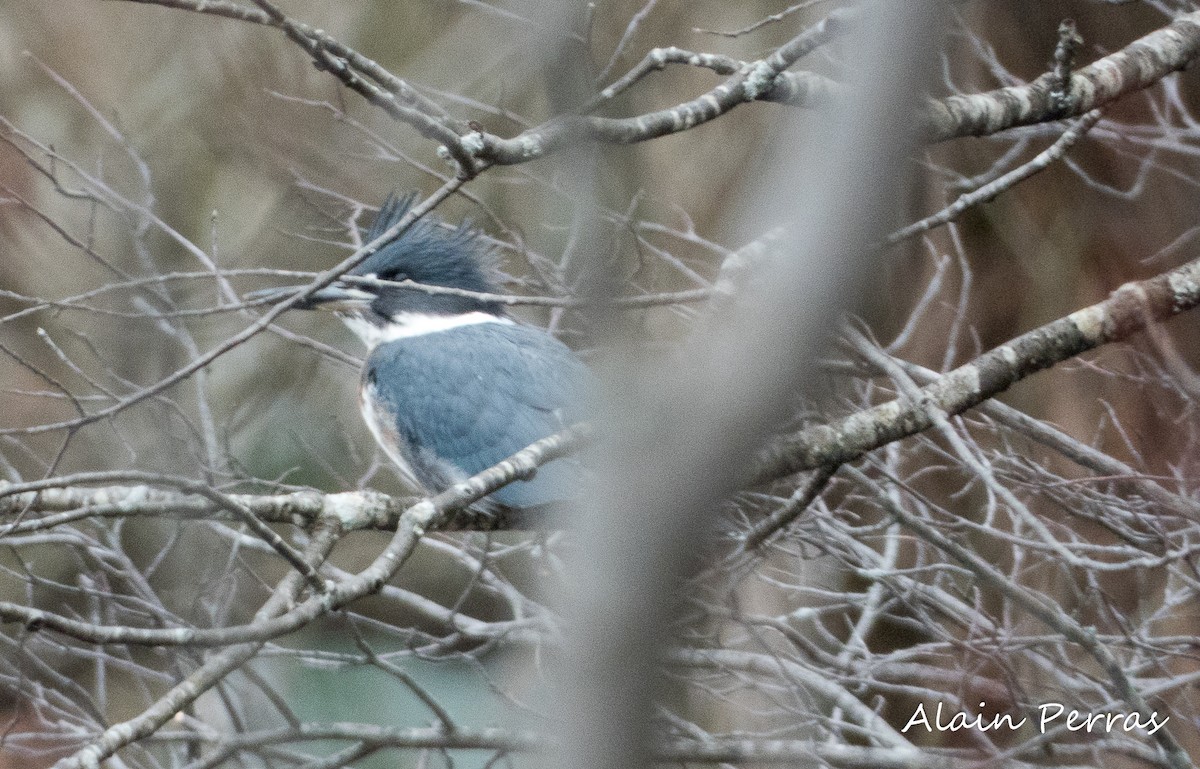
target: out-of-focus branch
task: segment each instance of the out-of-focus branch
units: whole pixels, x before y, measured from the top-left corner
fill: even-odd
[[[786,226],[782,258],[727,312],[702,325],[664,371],[613,371],[624,387],[612,413],[627,437],[606,453],[603,479],[587,497],[579,525],[586,548],[569,564],[571,631],[561,701],[573,739],[552,757],[555,767],[642,767],[650,760],[655,735],[651,721],[667,627],[675,615],[674,581],[691,569],[705,545],[720,502],[743,483],[766,428],[788,411],[796,383],[810,381],[823,330],[847,296],[855,296],[867,269],[862,246],[884,234],[875,231],[882,212],[894,206],[915,126],[901,119],[930,71],[939,4],[872,2],[854,29],[860,84],[843,109],[829,109],[805,131],[795,121],[783,127],[751,199],[742,205],[760,231]],[[758,94],[771,80],[738,81]],[[792,190],[822,187],[821,196],[794,196]]]
[[[881,446],[925,430],[934,424],[934,411],[956,415],[1001,392],[1023,378],[1099,346],[1124,339],[1149,325],[1200,305],[1200,259],[1153,278],[1125,284],[1113,292],[1108,299],[1026,333],[964,365],[920,389],[922,400],[898,399],[853,414],[833,423],[812,426],[783,439],[762,454],[753,482],[763,483],[803,470],[849,461]]]

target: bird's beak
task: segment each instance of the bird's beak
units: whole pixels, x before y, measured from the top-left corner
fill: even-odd
[[[377,297],[373,293],[339,282],[321,289],[292,306],[297,309],[316,309],[336,311],[359,310],[365,309]],[[290,298],[302,291],[304,287],[281,287],[254,291],[243,296],[246,302],[264,302],[270,304],[277,304]]]

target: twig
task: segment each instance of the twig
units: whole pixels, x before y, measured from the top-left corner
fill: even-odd
[[[431,196],[410,210],[394,225],[332,268],[321,273],[307,288],[272,308],[250,326],[161,380],[109,406],[87,415],[74,419],[21,428],[1,428],[0,435],[31,434],[74,429],[109,417],[184,380],[265,329],[281,314],[295,304],[330,284],[408,228],[414,222],[455,191],[465,180],[456,178],[449,181]]]
[[[150,735],[228,675],[253,657],[262,646],[261,642],[232,646],[211,658],[136,717],[128,721],[114,725],[84,748],[56,763],[53,769],[92,769],[99,766],[99,762],[113,755],[121,748]],[[281,613],[300,593],[303,583],[298,572],[289,572],[255,615],[255,620],[260,621]],[[325,559],[342,534],[335,522],[327,522],[315,529],[303,556],[305,563],[313,570]]]
[[[952,221],[970,208],[990,201],[1022,181],[1038,173],[1063,157],[1070,148],[1099,122],[1102,112],[1097,109],[1087,113],[1066,130],[1052,145],[1028,162],[977,189],[962,195],[950,205],[940,211],[892,233],[883,240],[886,245],[893,245]]]
[[[341,581],[284,612],[240,626],[213,629],[187,628],[170,629],[99,626],[60,615],[8,602],[0,602],[0,619],[21,622],[31,629],[50,629],[91,643],[108,644],[123,643],[139,645],[209,647],[264,641],[293,632],[317,618],[379,590],[406,561],[426,533],[444,524],[453,514],[509,483],[530,476],[541,465],[577,450],[593,433],[587,424],[579,424],[568,430],[538,441],[497,464],[438,494],[424,499],[409,507],[399,518],[395,532],[388,546],[366,569],[349,579]],[[346,529],[335,511],[339,531]]]

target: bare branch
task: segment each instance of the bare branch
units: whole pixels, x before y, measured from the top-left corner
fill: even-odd
[[[1163,28],[1152,32],[1118,51],[1074,72],[1071,76],[1066,108],[1061,107],[1062,98],[1056,96],[1054,72],[1046,73],[1031,83],[974,95],[952,96],[928,102],[925,118],[928,140],[936,142],[958,137],[991,135],[1011,128],[1082,115],[1124,96],[1144,89],[1172,73],[1188,66],[1200,53],[1200,11],[1182,15]]]
[[[1104,344],[1122,340],[1156,322],[1200,306],[1200,259],[1153,278],[1123,285],[1106,300],[1024,334],[949,373],[921,389],[922,401],[897,400],[851,415],[831,425],[817,425],[783,440],[764,452],[753,478],[758,484],[799,471],[852,460],[876,448],[927,429],[933,424],[932,410],[955,416],[1004,390],[1025,377]]]

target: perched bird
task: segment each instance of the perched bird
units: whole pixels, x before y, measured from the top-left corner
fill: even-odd
[[[545,331],[514,321],[499,302],[460,294],[430,293],[411,287],[366,284],[340,280],[296,305],[299,309],[333,309],[370,350],[362,372],[359,392],[362,415],[372,434],[409,483],[422,491],[438,492],[579,421],[591,374],[572,351]],[[449,230],[427,215],[346,274],[396,282],[405,281],[494,295],[492,252],[468,225]],[[572,497],[581,473],[576,459],[566,458],[547,463],[533,478],[500,488],[477,506],[492,513],[499,506],[520,511],[556,503]],[[408,212],[414,198],[391,196],[383,206],[366,236],[369,242],[382,234]],[[283,300],[296,292],[295,288],[255,292],[254,296]]]

